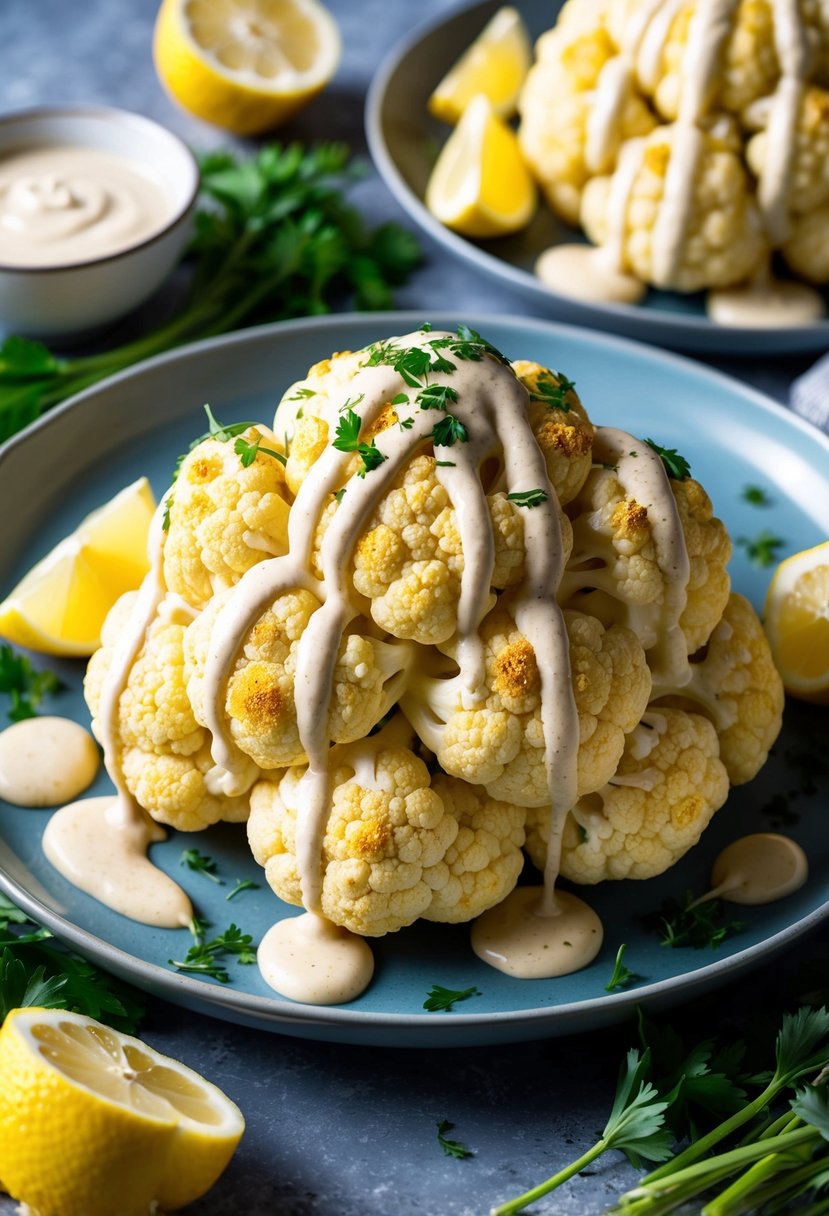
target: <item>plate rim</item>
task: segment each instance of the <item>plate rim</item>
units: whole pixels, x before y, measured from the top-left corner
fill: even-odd
[[[384,135],[381,114],[391,79],[404,60],[414,52],[425,39],[459,17],[467,15],[471,18],[496,6],[499,0],[474,0],[470,3],[461,3],[416,25],[390,48],[373,74],[366,96],[364,111],[364,125],[369,153],[380,177],[403,209],[430,238],[487,276],[503,280],[519,291],[530,294],[542,305],[598,312],[610,322],[636,325],[649,319],[667,331],[664,341],[694,340],[694,350],[704,350],[712,334],[725,338],[716,348],[726,353],[728,336],[734,335],[735,349],[744,353],[751,341],[768,342],[770,334],[781,333],[794,340],[812,340],[808,348],[790,344],[781,345],[780,354],[819,349],[819,337],[829,342],[829,316],[806,325],[777,328],[745,326],[715,323],[704,316],[676,313],[656,308],[643,310],[640,306],[613,302],[597,303],[563,295],[546,286],[531,273],[514,266],[473,241],[453,232],[434,217],[400,172],[390,152]]]
[[[172,971],[138,957],[72,922],[24,887],[0,864],[0,889],[60,939],[154,994],[195,1006],[227,1020],[238,1014],[270,1030],[302,1028],[298,1033],[353,1028],[416,1031],[402,1046],[416,1045],[417,1033],[428,1027],[430,1046],[458,1046],[458,1032],[522,1027],[529,1033],[512,1038],[575,1033],[575,1028],[556,1030],[556,1023],[607,1012],[606,1022],[619,1020],[636,1005],[657,1002],[662,998],[683,999],[696,987],[738,975],[815,928],[829,916],[829,900],[786,927],[759,942],[681,974],[619,992],[558,1005],[480,1013],[454,1011],[451,1019],[436,1020],[423,1013],[395,1013],[302,1004],[213,984]],[[0,467],[30,442],[37,442],[44,430],[128,380],[133,381],[171,363],[186,364],[206,352],[231,346],[266,344],[294,331],[341,331],[374,326],[406,332],[422,324],[424,312],[434,314],[437,324],[458,325],[457,312],[428,309],[337,313],[256,326],[186,344],[136,364],[74,395],[0,446]],[[478,313],[463,319],[475,328],[494,324],[521,332],[521,337],[537,332],[615,351],[641,362],[660,364],[746,401],[824,451],[829,479],[829,436],[763,392],[727,374],[688,357],[635,340],[556,321],[515,315]]]

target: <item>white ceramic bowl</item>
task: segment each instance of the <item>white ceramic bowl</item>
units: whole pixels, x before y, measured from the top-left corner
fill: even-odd
[[[167,197],[167,216],[158,229],[136,243],[106,255],[55,266],[13,266],[0,262],[0,331],[55,340],[104,327],[135,308],[158,288],[178,261],[189,238],[199,183],[198,165],[187,146],[167,129],[140,115],[113,108],[90,106],[64,106],[32,109],[0,116],[0,157],[14,149],[53,145],[75,145],[117,154],[132,161],[162,185]]]

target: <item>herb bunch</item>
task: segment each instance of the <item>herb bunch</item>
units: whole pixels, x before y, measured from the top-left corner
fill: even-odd
[[[0,441],[6,439],[67,397],[143,359],[189,341],[210,337],[251,323],[327,313],[337,298],[352,298],[358,308],[383,309],[391,305],[393,288],[401,284],[421,259],[416,237],[392,222],[369,231],[344,193],[358,173],[346,144],[328,143],[306,148],[298,143],[267,145],[247,160],[222,151],[209,154],[201,160],[201,206],[195,217],[195,234],[188,252],[193,274],[189,294],[181,310],[168,322],[143,337],[100,354],[74,358],[58,358],[42,343],[12,336],[0,345]]]
[[[131,1034],[135,1034],[144,1016],[144,1003],[137,992],[84,959],[58,945],[48,930],[38,926],[0,892],[0,1024],[12,1009],[29,1006],[64,1009],[84,1014]]]

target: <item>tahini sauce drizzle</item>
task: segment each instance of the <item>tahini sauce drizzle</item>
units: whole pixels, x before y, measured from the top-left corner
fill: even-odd
[[[773,833],[756,833],[739,838],[726,847],[717,857],[712,868],[711,879],[712,888],[695,903],[700,903],[717,897],[742,905],[762,905],[781,899],[799,889],[808,878],[808,862],[804,851],[792,838]]]
[[[127,917],[153,926],[172,927],[187,925],[193,918],[193,909],[185,892],[146,857],[148,845],[166,839],[166,833],[140,808],[125,786],[118,751],[118,704],[130,672],[165,596],[162,568],[164,503],[153,516],[148,544],[151,567],[136,596],[131,613],[117,645],[103,687],[98,719],[106,769],[116,788],[116,795],[75,802],[54,813],[45,831],[42,844],[47,858],[67,880]]]
[[[671,153],[663,195],[652,236],[652,275],[655,285],[669,288],[675,281],[689,222],[694,177],[704,141],[699,123],[706,110],[738,0],[699,0],[692,20],[683,71],[678,119],[669,130]],[[632,84],[637,77],[646,90],[655,86],[671,24],[686,0],[648,0],[620,33],[621,52],[602,67],[588,120],[585,162],[593,174],[608,172],[621,143],[621,122]],[[595,249],[578,245],[558,245],[541,253],[535,272],[553,290],[581,299],[613,303],[636,303],[644,293],[644,285],[624,271],[624,237],[627,207],[646,140],[626,140],[612,179],[607,209],[611,230],[605,243]],[[797,118],[809,65],[809,45],[795,0],[772,0],[775,45],[782,74],[771,103],[767,128],[765,159],[757,197],[772,245],[779,246],[787,237],[789,225],[788,202]],[[746,286],[710,291],[706,310],[717,323],[755,327],[808,324],[824,314],[822,298],[805,284],[777,283],[767,275]]]
[[[18,806],[33,807],[53,806],[75,798],[93,782],[100,765],[99,753],[92,736],[76,722],[61,717],[44,716],[22,720],[0,732],[0,798]]]

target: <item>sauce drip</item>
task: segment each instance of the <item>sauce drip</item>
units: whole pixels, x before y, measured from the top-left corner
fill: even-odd
[[[711,319],[721,324],[757,328],[775,328],[779,326],[784,315],[788,325],[808,325],[821,318],[825,311],[823,300],[819,293],[805,284],[784,280],[770,279],[761,285],[751,285],[709,291],[706,302],[707,313]]]
[[[99,149],[59,144],[17,149],[0,157],[0,264],[15,266],[56,266],[90,260],[125,249],[158,231],[168,218],[170,206],[162,185],[137,167],[128,157]]]
[[[162,607],[165,591],[162,569],[164,504],[163,500],[151,521],[148,545],[151,567],[134,599],[130,615],[116,646],[104,684],[98,714],[98,727],[106,768],[117,794],[70,804],[53,814],[44,832],[43,849],[50,862],[69,881],[108,906],[137,921],[157,926],[176,927],[189,924],[194,912],[186,893],[146,857],[148,845],[166,838],[166,834],[143,810],[128,791],[121,769],[118,744],[118,705],[131,669],[143,645],[150,626]]]
[[[721,898],[741,905],[762,905],[781,899],[799,889],[808,878],[808,861],[801,847],[791,838],[772,833],[757,833],[740,838],[724,849],[715,860],[711,876],[712,889],[702,899]]]
[[[568,892],[557,892],[555,908],[551,913],[544,910],[544,895],[539,887],[518,887],[499,905],[480,916],[473,925],[471,939],[473,950],[484,962],[513,977],[524,979],[550,978],[567,974],[587,966],[598,955],[603,939],[602,924],[595,912],[581,900]]]
[[[371,981],[374,969],[374,958],[371,948],[364,939],[313,913],[306,913],[277,922],[265,935],[257,951],[259,969],[266,982],[276,991],[298,1002],[323,1005],[347,1003],[361,994]]]
[[[18,806],[35,807],[52,806],[75,798],[92,783],[98,771],[100,762],[98,750],[92,737],[83,727],[71,720],[52,715],[22,720],[0,732],[0,797]]]

